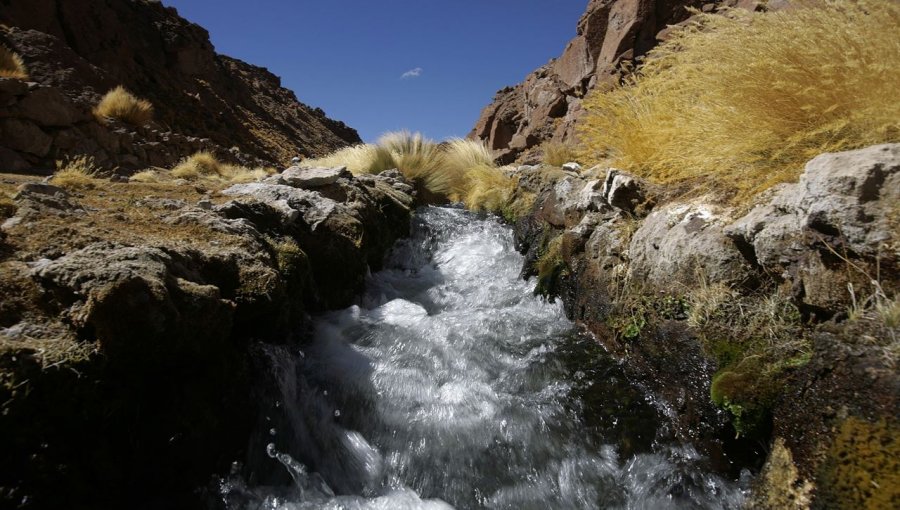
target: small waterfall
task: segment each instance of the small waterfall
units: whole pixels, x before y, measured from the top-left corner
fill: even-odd
[[[662,431],[660,411],[622,375],[616,363],[566,319],[559,303],[552,305],[532,295],[533,283],[518,279],[522,258],[514,249],[511,230],[497,221],[458,209],[429,207],[419,210],[411,237],[397,244],[384,270],[372,276],[358,305],[317,318],[313,340],[300,351],[295,348],[263,346],[261,359],[281,397],[273,404],[251,445],[252,476],[240,469],[219,484],[221,503],[228,509],[385,508],[490,508],[505,509],[586,508],[740,508],[746,481],[726,480],[710,471],[706,461],[689,445],[677,444]]]

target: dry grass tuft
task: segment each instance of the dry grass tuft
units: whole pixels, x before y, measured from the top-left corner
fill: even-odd
[[[163,180],[163,176],[154,170],[144,170],[134,174],[129,178],[129,182],[150,183],[158,183]]]
[[[0,78],[13,78],[27,80],[29,77],[28,71],[21,56],[16,53],[4,45],[0,44]]]
[[[497,212],[502,211],[508,204],[517,184],[517,180],[509,177],[500,170],[493,166],[480,164],[470,168],[465,172],[466,186],[464,200],[465,206],[471,210]]]
[[[565,163],[576,161],[578,156],[574,147],[567,144],[556,142],[546,142],[540,146],[543,154],[542,162],[548,165],[556,167],[562,167]]]
[[[243,183],[257,181],[275,173],[275,169],[262,167],[250,168],[224,163],[220,161],[211,153],[207,151],[200,151],[184,159],[172,169],[169,175],[174,178],[183,179],[191,181],[202,180],[224,183]],[[147,174],[146,179],[152,179],[155,177]],[[133,181],[139,174],[137,174],[132,177]],[[155,182],[151,180],[146,182]]]
[[[108,92],[101,100],[94,110],[95,116],[101,119],[106,118],[110,118],[117,119],[136,126],[142,126],[151,120],[153,116],[153,107],[151,103],[143,99],[138,98],[121,86],[118,86]]]
[[[409,180],[419,185],[435,198],[464,202],[473,210],[503,211],[511,197],[515,182],[493,163],[493,155],[482,142],[455,138],[439,145],[418,133],[401,131],[384,134],[375,145],[367,144],[345,148],[325,157],[303,161],[304,165],[330,167],[344,165],[355,174],[374,173],[396,168]]]
[[[373,144],[359,144],[342,149],[325,157],[305,160],[302,164],[312,167],[327,167],[346,166],[353,174],[376,174],[382,171],[397,168],[397,164],[388,150]]]
[[[651,52],[642,68],[622,86],[605,93],[596,93],[585,99],[587,114],[578,134],[593,161],[611,156],[618,165],[658,182],[703,178],[717,191],[741,201],[776,184],[796,180],[804,162],[821,153],[846,150],[900,139],[900,103],[897,99],[897,85],[900,81],[900,41],[895,34],[900,22],[900,3],[864,0],[848,2],[826,1],[794,3],[796,8],[779,12],[753,13],[737,9],[725,15],[704,15]]]
[[[50,180],[52,184],[69,189],[92,189],[101,181],[97,177],[98,168],[97,168],[93,157],[83,156],[79,156],[69,160],[56,162],[57,170],[53,175]]]

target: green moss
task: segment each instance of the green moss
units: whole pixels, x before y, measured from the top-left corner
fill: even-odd
[[[568,273],[568,266],[562,256],[562,249],[563,235],[558,235],[546,243],[542,254],[536,261],[534,266],[537,273],[537,283],[534,291],[535,295],[539,295],[548,299],[552,302],[556,294],[560,278]]]
[[[874,423],[851,416],[842,422],[826,455],[826,459],[822,466],[817,502],[824,508],[873,510],[877,509],[900,508],[900,428],[896,422],[883,419]]]
[[[295,241],[289,239],[275,244],[274,248],[279,270],[288,281],[295,281],[306,278],[310,271],[308,255],[303,251]]]

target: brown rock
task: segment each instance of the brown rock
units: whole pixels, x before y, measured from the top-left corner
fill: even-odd
[[[29,153],[41,157],[46,156],[50,149],[53,139],[45,133],[36,125],[30,122],[18,119],[9,119],[0,119],[0,139],[5,147],[16,151]]]
[[[14,115],[30,119],[42,126],[70,126],[78,122],[82,122],[90,119],[90,114],[83,109],[76,106],[57,88],[41,87],[25,95],[12,110]]]
[[[580,99],[589,91],[608,86],[617,80],[619,65],[644,55],[657,44],[657,34],[667,26],[688,18],[687,6],[698,6],[702,3],[694,0],[592,0],[578,24],[578,34],[568,45],[560,58],[532,73],[522,84],[500,91],[492,103],[485,108],[469,137],[486,141],[489,147],[501,156],[497,159],[504,164],[510,162],[523,153],[547,140],[566,142],[573,138],[574,128],[583,112]]]

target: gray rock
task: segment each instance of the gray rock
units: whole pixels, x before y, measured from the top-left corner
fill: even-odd
[[[296,220],[299,215],[313,230],[330,216],[339,206],[337,202],[314,192],[290,186],[261,183],[236,184],[220,193],[228,196],[247,196],[269,205],[285,214],[285,221],[292,222]],[[297,211],[295,215],[292,211]]]
[[[568,162],[562,165],[562,169],[574,172],[580,172],[582,168],[582,167],[579,163],[575,162]]]
[[[647,201],[647,198],[643,183],[636,178],[615,168],[610,168],[607,172],[603,185],[602,192],[603,197],[611,206],[633,214],[637,206]]]
[[[728,284],[737,284],[749,278],[751,269],[733,242],[725,235],[723,221],[708,206],[683,204],[663,208],[648,215],[633,235],[628,250],[631,277],[639,281],[644,280],[654,285],[667,288],[677,284],[691,285],[701,277],[710,282],[722,282]]]
[[[885,144],[847,152],[823,154],[808,162],[798,183],[784,186],[774,194],[770,202],[756,207],[751,212],[728,227],[727,233],[740,242],[752,247],[758,262],[764,266],[789,263],[811,241],[820,240],[840,244],[859,256],[876,257],[881,248],[891,240],[892,229],[890,223],[897,220],[900,210],[900,144]]]
[[[288,185],[307,189],[311,189],[320,187],[335,183],[339,178],[352,176],[345,166],[330,168],[308,168],[297,166],[292,166],[284,171],[281,175],[282,180]]]

